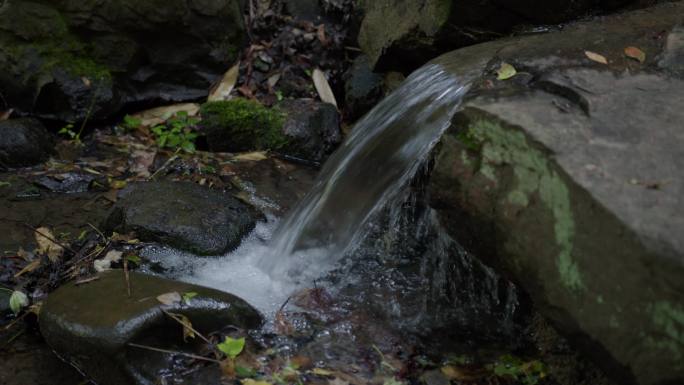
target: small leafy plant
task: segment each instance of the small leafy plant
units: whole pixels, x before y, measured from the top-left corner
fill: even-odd
[[[534,385],[538,384],[540,380],[546,377],[546,370],[544,364],[538,360],[524,361],[517,357],[510,355],[504,355],[499,358],[496,363],[493,364],[491,368],[496,376],[515,379],[524,385]]]
[[[195,151],[195,140],[199,134],[193,131],[194,127],[199,121],[197,118],[191,117],[184,111],[179,111],[164,124],[155,126],[151,129],[155,136],[157,144],[161,147],[176,149],[181,149],[186,152],[191,153]]]
[[[74,131],[74,126],[71,122],[63,127],[58,131],[58,133],[67,137],[75,143],[79,144],[80,143],[81,143],[80,137],[81,133],[81,130],[77,131],[79,132]]]
[[[130,115],[125,115],[122,122],[118,125],[126,131],[133,131],[140,127],[142,124],[142,119],[134,117]]]

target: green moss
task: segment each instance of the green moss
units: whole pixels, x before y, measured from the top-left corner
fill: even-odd
[[[267,108],[256,102],[245,99],[235,99],[227,101],[208,102],[202,105],[201,112],[203,124],[210,132],[219,133],[219,136],[227,136],[237,151],[250,150],[279,149],[289,142],[282,130],[285,119],[285,114],[276,108],[272,109]]]
[[[666,350],[680,363],[684,357],[684,308],[666,301],[659,301],[649,307],[653,323],[661,333],[656,336],[647,338],[647,344],[660,349]],[[684,367],[684,363],[678,367],[680,368]]]
[[[554,218],[553,227],[558,250],[556,263],[561,283],[571,291],[579,291],[585,287],[577,264],[572,258],[575,226],[570,203],[570,195],[567,187],[561,177],[551,166],[543,153],[529,144],[523,132],[504,128],[491,120],[480,119],[471,123],[461,138],[466,140],[480,148],[481,164],[479,171],[487,178],[497,182],[496,166],[506,165],[511,167],[515,178],[506,199],[509,204],[524,207],[528,206],[532,194],[537,194]]]

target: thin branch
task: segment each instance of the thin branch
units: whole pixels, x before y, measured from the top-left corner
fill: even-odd
[[[127,288],[127,293],[129,299],[131,296],[131,287],[129,274],[128,265],[128,257],[126,256],[127,257],[123,257],[123,267],[126,284]]]
[[[57,245],[69,251],[73,254],[76,254],[76,252],[68,246],[64,244],[63,244],[51,237],[38,230],[38,229],[24,222],[21,222],[23,225],[30,229]]]
[[[188,325],[185,323],[180,319],[173,313],[171,313],[163,309],[161,309],[164,313],[180,324],[184,327],[186,327],[196,334],[197,335],[208,344],[213,347],[215,345],[207,338],[195,329],[191,326],[193,325]]]
[[[200,360],[216,363],[220,363],[221,361],[201,356],[183,352],[169,350],[142,345],[134,343],[128,343],[127,345],[129,346],[147,350],[163,353],[180,355],[195,359]]]

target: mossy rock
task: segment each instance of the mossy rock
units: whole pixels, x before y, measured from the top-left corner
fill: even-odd
[[[215,151],[235,152],[257,150],[278,150],[288,143],[287,137],[283,134],[282,130],[285,119],[285,113],[278,109],[270,109],[254,101],[239,98],[227,101],[208,102],[201,106],[202,125],[206,133],[210,150]]]
[[[104,2],[7,0],[0,8],[0,87],[7,104],[19,112],[45,118],[72,122],[85,119],[106,118],[128,103],[191,100],[206,96],[209,87],[235,59],[245,39],[240,0],[195,1],[191,2],[176,0],[161,2],[156,0]]]
[[[268,108],[254,101],[243,99],[235,99],[228,101],[206,102],[201,109],[202,123],[210,151],[227,152],[234,152],[264,150],[270,150],[317,163],[322,162],[337,146],[342,141],[338,112],[334,106],[309,99],[298,99],[286,100],[274,107]]]

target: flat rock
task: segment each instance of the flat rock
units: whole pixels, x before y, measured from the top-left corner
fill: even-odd
[[[50,154],[54,153],[54,140],[45,128],[41,122],[36,119],[26,118],[20,118],[0,121],[0,168],[21,167],[34,165],[42,162],[48,159]]]
[[[105,224],[106,229],[123,233],[134,232],[141,240],[156,242],[201,255],[218,255],[223,254],[237,247],[245,235],[254,228],[258,215],[250,207],[228,194],[191,183],[179,182],[148,182],[132,184],[121,192],[118,200]]]
[[[182,326],[168,316],[163,311],[184,315],[191,321],[194,328],[205,335],[231,325],[246,329],[258,327],[261,321],[259,313],[242,300],[230,294],[207,288],[132,272],[130,276],[131,295],[127,296],[127,288],[122,269],[99,274],[97,280],[84,284],[69,283],[50,294],[43,304],[39,318],[40,330],[46,341],[57,353],[97,383],[103,385],[152,384],[165,373],[169,373],[177,355],[150,351],[128,345],[131,343],[163,349],[198,354],[196,339],[183,340]],[[164,305],[157,300],[157,296],[175,291],[181,295],[190,292],[197,294],[190,299]]]
[[[662,66],[662,60],[672,54],[684,15],[684,3],[679,2],[566,27],[562,32],[504,40],[460,50],[437,60],[456,74],[475,64],[494,70],[504,61],[526,72],[506,81],[498,81],[492,70],[474,85],[474,95],[454,117],[451,126],[438,147],[430,183],[432,203],[445,227],[463,245],[491,265],[502,269],[527,291],[546,317],[619,383],[648,385],[684,383],[684,199],[684,181],[681,177],[684,166],[683,96],[684,81],[671,66]],[[635,46],[648,53],[644,64],[624,56],[624,47]],[[609,65],[589,61],[579,46],[608,57]],[[664,33],[660,42],[647,36]]]

